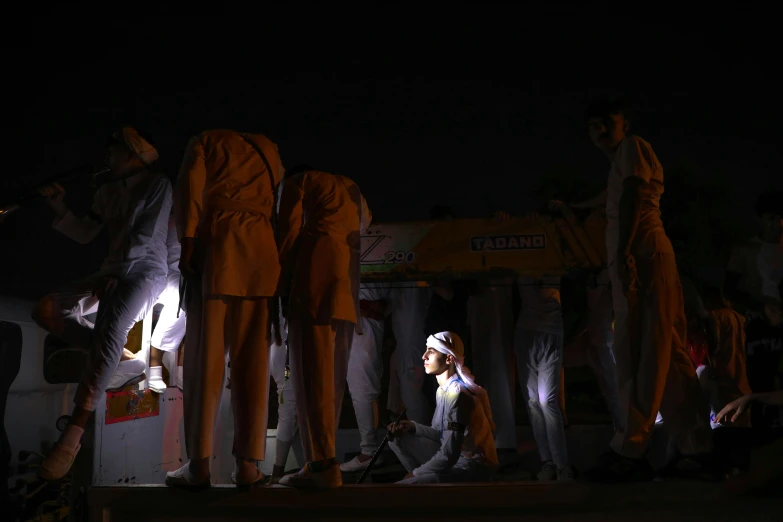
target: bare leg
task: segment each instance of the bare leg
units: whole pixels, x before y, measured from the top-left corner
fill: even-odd
[[[151,345],[150,355],[150,359],[149,366],[152,367],[158,367],[162,366],[163,351]]]

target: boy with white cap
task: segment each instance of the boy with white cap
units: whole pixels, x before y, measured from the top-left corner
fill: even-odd
[[[388,427],[392,441],[389,445],[409,473],[399,484],[411,484],[480,481],[487,481],[491,479],[498,462],[493,435],[494,426],[487,393],[482,387],[476,384],[470,371],[464,364],[464,348],[461,338],[452,332],[440,332],[427,338],[427,348],[422,357],[426,374],[436,375],[439,386],[436,395],[436,408],[431,427],[412,421],[401,421]]]

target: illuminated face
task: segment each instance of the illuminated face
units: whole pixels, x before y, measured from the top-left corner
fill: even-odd
[[[602,117],[592,117],[588,122],[588,129],[590,138],[594,145],[605,151],[614,151],[619,145],[625,137],[629,127],[629,122],[625,118],[623,114],[615,114]]]
[[[775,243],[780,241],[783,230],[783,217],[779,215],[767,212],[759,216],[758,220],[761,230],[761,238],[768,242]]]
[[[424,364],[425,373],[429,375],[439,375],[447,370],[449,366],[448,359],[452,356],[448,356],[432,348],[428,347],[422,357]]]

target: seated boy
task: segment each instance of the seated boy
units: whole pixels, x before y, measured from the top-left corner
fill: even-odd
[[[423,356],[425,373],[436,376],[439,387],[436,393],[436,407],[431,427],[407,420],[392,424],[388,427],[392,441],[390,447],[408,471],[408,475],[398,483],[407,484],[483,481],[490,481],[497,465],[497,456],[493,436],[494,425],[486,391],[474,382],[471,372],[464,365],[464,347],[460,338],[452,332],[443,332],[430,336],[427,340],[427,348]]]

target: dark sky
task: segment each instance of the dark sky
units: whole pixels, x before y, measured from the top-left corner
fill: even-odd
[[[265,133],[278,144],[284,164],[307,163],[357,180],[379,221],[424,219],[433,204],[449,204],[463,217],[480,217],[499,207],[517,212],[537,204],[531,190],[544,173],[559,170],[577,172],[601,184],[609,165],[589,143],[580,118],[590,96],[611,92],[623,93],[636,103],[635,131],[653,145],[665,169],[688,162],[705,178],[722,172],[736,180],[737,206],[727,210],[746,222],[754,195],[773,182],[780,186],[781,105],[776,41],[764,21],[771,14],[746,10],[697,16],[657,12],[654,18],[609,15],[607,11],[558,7],[542,12],[495,4],[453,5],[428,12],[413,4],[385,4],[344,12],[293,3],[287,12],[269,6],[245,13],[215,12],[194,19],[166,9],[155,13],[105,14],[61,8],[10,20],[2,37],[5,55],[4,171],[0,177],[0,199],[8,200],[20,189],[53,174],[86,163],[100,164],[104,138],[115,128],[128,124],[147,129],[158,141],[162,166],[174,177],[190,134],[209,128],[225,127]],[[41,204],[16,214],[0,227],[0,293],[34,298],[60,284],[97,268],[106,249],[105,237],[85,248],[51,231],[48,209]],[[91,196],[85,187],[70,187],[68,200],[75,210],[85,210]]]

